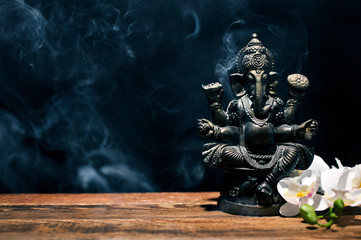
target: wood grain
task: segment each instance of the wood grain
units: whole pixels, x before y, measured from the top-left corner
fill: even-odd
[[[345,238],[354,239],[361,238],[361,211],[357,209],[348,210],[353,214],[344,215],[330,230],[318,227],[312,227],[302,222],[299,217],[292,218],[272,217],[249,217],[226,214],[217,210],[216,205],[216,199],[219,194],[213,192],[199,193],[132,193],[110,194],[6,194],[0,195],[0,239],[336,239]]]

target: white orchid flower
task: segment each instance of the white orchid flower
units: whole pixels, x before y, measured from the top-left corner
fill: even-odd
[[[277,186],[278,191],[283,198],[287,201],[279,210],[280,214],[284,216],[294,216],[298,214],[300,210],[300,206],[303,204],[308,204],[314,207],[318,211],[325,210],[328,206],[322,196],[316,193],[320,186],[320,176],[322,172],[329,170],[329,166],[323,161],[321,157],[315,155],[314,159],[311,165],[308,169],[304,171],[298,176],[285,178],[280,181]]]
[[[291,178],[292,177],[282,179],[277,186],[278,191],[283,198],[287,201],[279,210],[280,214],[284,216],[294,216],[298,214],[300,210],[300,206],[303,204],[307,204],[313,206],[316,211],[320,211],[324,210],[328,207],[327,203],[323,200],[322,196],[316,193],[320,185],[320,174],[317,172],[309,169],[305,171],[299,176]]]
[[[342,167],[338,169],[334,168],[326,171],[321,174],[321,181],[324,192],[324,198],[330,207],[333,207],[333,203],[336,199],[341,198],[344,202],[345,206],[361,206],[361,165],[357,165],[352,168],[346,167]]]

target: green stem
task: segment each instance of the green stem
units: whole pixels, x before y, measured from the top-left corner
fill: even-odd
[[[323,218],[326,216],[330,216],[330,221],[329,221],[325,224],[321,224],[317,222],[317,226],[318,225],[322,227],[330,228],[330,226],[334,223],[335,219],[338,219],[339,217],[340,216],[335,216],[335,214],[333,214],[333,208],[329,208],[329,212],[319,217],[320,218],[318,219]]]
[[[329,211],[323,215],[317,217],[320,218],[318,219],[325,218],[327,216],[328,216],[333,212],[333,208],[329,208]]]
[[[328,228],[334,223],[334,219],[331,219],[330,221],[325,224],[321,224],[317,222],[317,226],[318,224],[319,226]]]

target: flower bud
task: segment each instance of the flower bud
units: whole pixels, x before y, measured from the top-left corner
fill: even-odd
[[[307,214],[307,213],[311,213],[315,215],[316,215],[315,210],[313,207],[307,204],[303,204],[300,208],[300,215],[303,219],[307,220],[305,218]]]
[[[316,214],[311,212],[308,212],[305,216],[304,220],[308,223],[312,225],[316,224],[318,220],[318,218]]]
[[[318,220],[318,218],[316,214],[315,209],[311,206],[307,204],[303,204],[300,208],[300,216],[308,223],[312,225],[316,224]]]
[[[340,198],[336,200],[335,199],[334,206],[334,211],[337,215],[338,216],[340,217],[341,216],[344,209],[344,203],[342,199]]]

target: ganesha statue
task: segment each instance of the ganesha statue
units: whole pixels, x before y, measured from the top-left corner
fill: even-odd
[[[309,83],[308,78],[300,74],[293,74],[288,76],[287,80],[289,87],[289,99],[285,104],[277,95],[277,89],[279,74],[273,71],[274,67],[274,59],[271,53],[254,34],[248,45],[239,51],[234,72],[229,77],[234,94],[234,99],[230,101],[225,111],[222,106],[222,98],[224,91],[222,85],[218,82],[201,86],[207,98],[213,121],[202,119],[198,119],[198,131],[200,136],[213,141],[204,145],[202,153],[205,164],[209,166],[223,169],[224,177],[221,189],[221,195],[218,200],[218,207],[225,212],[244,215],[277,215],[279,207],[284,201],[279,195],[277,189],[278,181],[296,171],[308,168],[312,162],[314,154],[312,147],[306,145],[306,140],[310,140],[315,136],[318,126],[317,121],[311,119],[299,124],[295,122],[300,100],[304,95]]]

